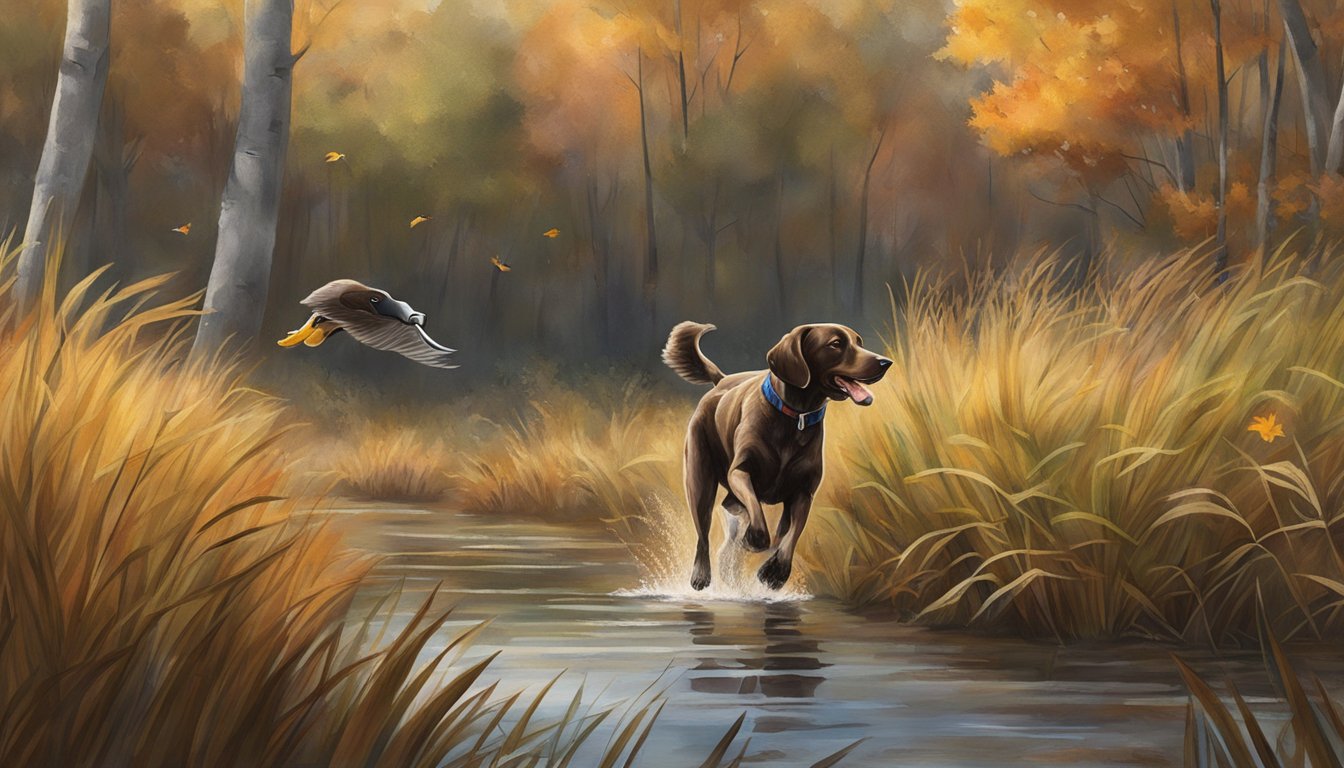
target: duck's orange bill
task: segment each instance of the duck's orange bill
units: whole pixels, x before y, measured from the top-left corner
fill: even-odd
[[[319,325],[310,332],[302,342],[309,347],[318,347],[328,336],[328,331]]]
[[[313,315],[309,319],[301,328],[292,332],[285,338],[277,342],[278,345],[284,347],[292,347],[304,342],[317,330],[315,323],[317,315]],[[310,344],[310,346],[315,346],[315,344]]]

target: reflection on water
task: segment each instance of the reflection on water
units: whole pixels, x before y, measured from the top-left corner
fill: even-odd
[[[1186,701],[1167,648],[1141,645],[1069,647],[928,631],[864,617],[798,590],[782,594],[753,592],[750,563],[739,581],[720,573],[709,595],[686,590],[683,572],[647,585],[624,548],[598,532],[448,513],[396,510],[356,510],[343,516],[354,544],[386,557],[369,588],[369,600],[400,582],[408,594],[400,609],[409,615],[418,597],[442,584],[444,604],[455,606],[444,636],[492,618],[465,660],[474,661],[499,648],[504,651],[486,676],[501,681],[501,690],[539,689],[561,670],[569,670],[537,713],[541,717],[561,715],[579,685],[605,703],[634,698],[656,681],[668,703],[642,753],[642,766],[698,765],[738,715],[747,712],[742,738],[751,738],[750,759],[760,765],[805,766],[856,741],[866,739],[843,765],[996,766],[1179,766]],[[1263,669],[1254,655],[1221,658],[1182,652],[1214,681],[1233,679],[1252,702],[1269,694]],[[1333,690],[1344,687],[1344,662],[1337,653],[1313,658],[1311,666]]]
[[[821,661],[819,641],[804,636],[800,626],[801,612],[797,603],[784,602],[760,605],[754,616],[718,616],[714,611],[703,606],[686,607],[683,613],[690,625],[691,642],[696,645],[714,647],[714,653],[699,656],[689,675],[690,689],[700,693],[744,695],[758,693],[768,698],[812,698],[826,677],[815,673],[830,665]],[[726,664],[720,651],[725,648],[730,649],[731,661]]]

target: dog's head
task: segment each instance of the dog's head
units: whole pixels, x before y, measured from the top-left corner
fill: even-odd
[[[862,339],[852,328],[836,324],[811,324],[797,327],[783,336],[767,355],[768,366],[777,377],[789,385],[805,390],[818,389],[831,399],[838,400],[850,399],[860,405],[870,405],[874,397],[865,385],[877,382],[884,376],[893,361],[862,347]]]

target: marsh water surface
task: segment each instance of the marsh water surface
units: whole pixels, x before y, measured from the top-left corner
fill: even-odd
[[[490,618],[467,658],[504,650],[485,677],[502,681],[500,691],[538,690],[562,670],[567,670],[540,711],[558,717],[581,682],[587,697],[609,703],[638,696],[653,684],[668,703],[642,754],[642,766],[697,766],[739,714],[748,713],[738,745],[749,736],[748,756],[758,765],[806,765],[859,739],[866,739],[842,764],[859,766],[1179,765],[1186,701],[1167,648],[1153,645],[1069,646],[917,629],[845,610],[831,601],[792,591],[769,601],[759,591],[720,589],[707,596],[682,590],[678,578],[650,585],[623,545],[599,531],[441,511],[363,507],[339,510],[356,545],[386,557],[369,586],[371,596],[402,580],[409,599],[439,585],[454,610],[444,637]],[[1268,694],[1258,657],[1181,653],[1216,681],[1232,676],[1255,703]],[[1339,691],[1344,665],[1327,653],[1310,654],[1311,666]],[[411,614],[417,601],[405,599],[398,609]]]

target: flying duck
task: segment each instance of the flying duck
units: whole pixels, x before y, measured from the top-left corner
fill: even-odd
[[[301,343],[314,348],[342,330],[347,331],[358,342],[379,350],[395,352],[412,360],[431,367],[450,369],[459,367],[450,363],[450,357],[455,351],[436,342],[423,330],[424,314],[416,311],[407,303],[396,299],[386,292],[349,279],[338,279],[318,288],[301,302],[313,313],[303,326],[276,343],[283,347],[292,347]]]

